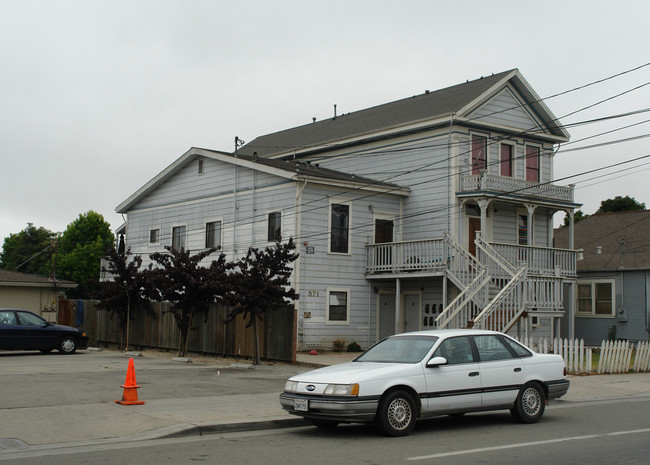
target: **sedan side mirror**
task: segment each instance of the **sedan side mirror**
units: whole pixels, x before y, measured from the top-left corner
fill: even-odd
[[[432,367],[434,368],[443,365],[447,364],[448,362],[446,358],[440,356],[436,356],[429,360],[426,365],[428,367]]]

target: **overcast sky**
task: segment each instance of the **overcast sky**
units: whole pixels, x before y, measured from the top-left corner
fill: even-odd
[[[0,241],[32,224],[61,232],[81,213],[99,211],[115,230],[124,220],[114,212],[118,205],[192,146],[232,152],[235,135],[249,142],[257,136],[332,116],[335,103],[339,115],[517,67],[540,96],[544,98],[650,63],[648,32],[649,1],[432,1],[332,0],[324,1],[18,0],[0,0],[0,141],[2,152],[0,192]],[[614,79],[547,100],[548,107],[568,127],[573,142],[565,150],[629,138],[634,140],[589,149],[557,152],[555,163],[555,180],[641,157],[639,161],[557,182],[562,185],[576,183],[575,199],[586,213],[593,213],[603,199],[629,194],[650,207],[650,137],[650,112],[588,124],[575,123],[650,108],[650,65]],[[607,134],[602,133],[637,123],[641,124]],[[608,98],[605,103],[574,113]]]

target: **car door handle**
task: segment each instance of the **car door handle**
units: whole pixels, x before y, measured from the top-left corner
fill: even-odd
[[[468,376],[473,377],[478,376],[479,374],[479,372],[477,371],[473,372],[470,372],[468,375]]]
[[[518,367],[516,368],[514,368],[514,372],[521,372],[522,370],[522,368]]]

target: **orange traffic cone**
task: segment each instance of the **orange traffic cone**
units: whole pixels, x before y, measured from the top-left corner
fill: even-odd
[[[129,361],[125,384],[120,387],[124,388],[122,400],[115,400],[115,402],[124,405],[140,405],[146,402],[138,400],[137,390],[141,386],[136,385],[136,381],[133,358],[130,358]]]

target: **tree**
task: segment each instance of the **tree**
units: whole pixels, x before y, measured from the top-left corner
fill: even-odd
[[[85,214],[80,214],[78,218],[68,225],[61,237],[58,244],[58,253],[55,258],[56,273],[59,277],[76,282],[80,286],[68,294],[72,297],[79,298],[86,298],[92,295],[97,289],[100,273],[100,259],[108,253],[113,247],[114,237],[110,228],[110,224],[105,221],[102,215],[93,211],[89,211]]]
[[[645,203],[638,202],[632,197],[626,195],[625,197],[617,196],[615,198],[602,201],[600,207],[596,212],[596,214],[600,213],[642,210],[646,209]]]
[[[109,312],[117,318],[117,322],[121,332],[120,346],[128,350],[128,326],[131,316],[146,311],[155,316],[146,292],[145,281],[145,274],[139,270],[143,262],[140,256],[133,257],[129,249],[124,253],[119,253],[113,248],[108,255],[108,267],[104,270],[113,278],[109,281],[101,282],[95,296],[100,301],[98,307]]]
[[[54,233],[42,227],[36,228],[32,223],[28,223],[26,228],[18,233],[9,235],[4,241],[2,252],[0,255],[0,269],[13,270],[31,274],[42,275],[46,276],[50,274],[52,258],[51,249],[52,241],[55,237]]]
[[[151,255],[151,259],[159,266],[150,266],[146,273],[147,280],[146,285],[153,299],[159,301],[167,301],[172,303],[170,311],[180,332],[178,356],[185,356],[187,352],[189,330],[195,315],[200,312],[207,311],[210,304],[219,301],[221,295],[225,292],[227,279],[226,274],[227,264],[223,253],[207,267],[202,266],[201,262],[218,249],[214,247],[191,256],[189,250],[182,249],[179,251],[166,245],[167,252],[158,252]]]
[[[253,327],[254,351],[254,364],[260,364],[258,329],[257,322],[262,320],[266,313],[283,308],[300,297],[290,285],[292,269],[288,266],[298,258],[298,254],[294,253],[295,245],[291,238],[286,244],[276,243],[275,247],[268,247],[261,251],[256,248],[250,248],[245,256],[234,265],[235,270],[230,277],[230,284],[229,291],[224,296],[224,303],[231,308],[227,321],[231,321],[239,315],[243,316],[247,323],[247,327]]]
[[[574,223],[576,223],[590,216],[591,215],[586,215],[581,211],[583,210],[578,210],[574,212]],[[567,227],[569,224],[569,215],[565,214],[564,222],[562,226],[560,227]]]

